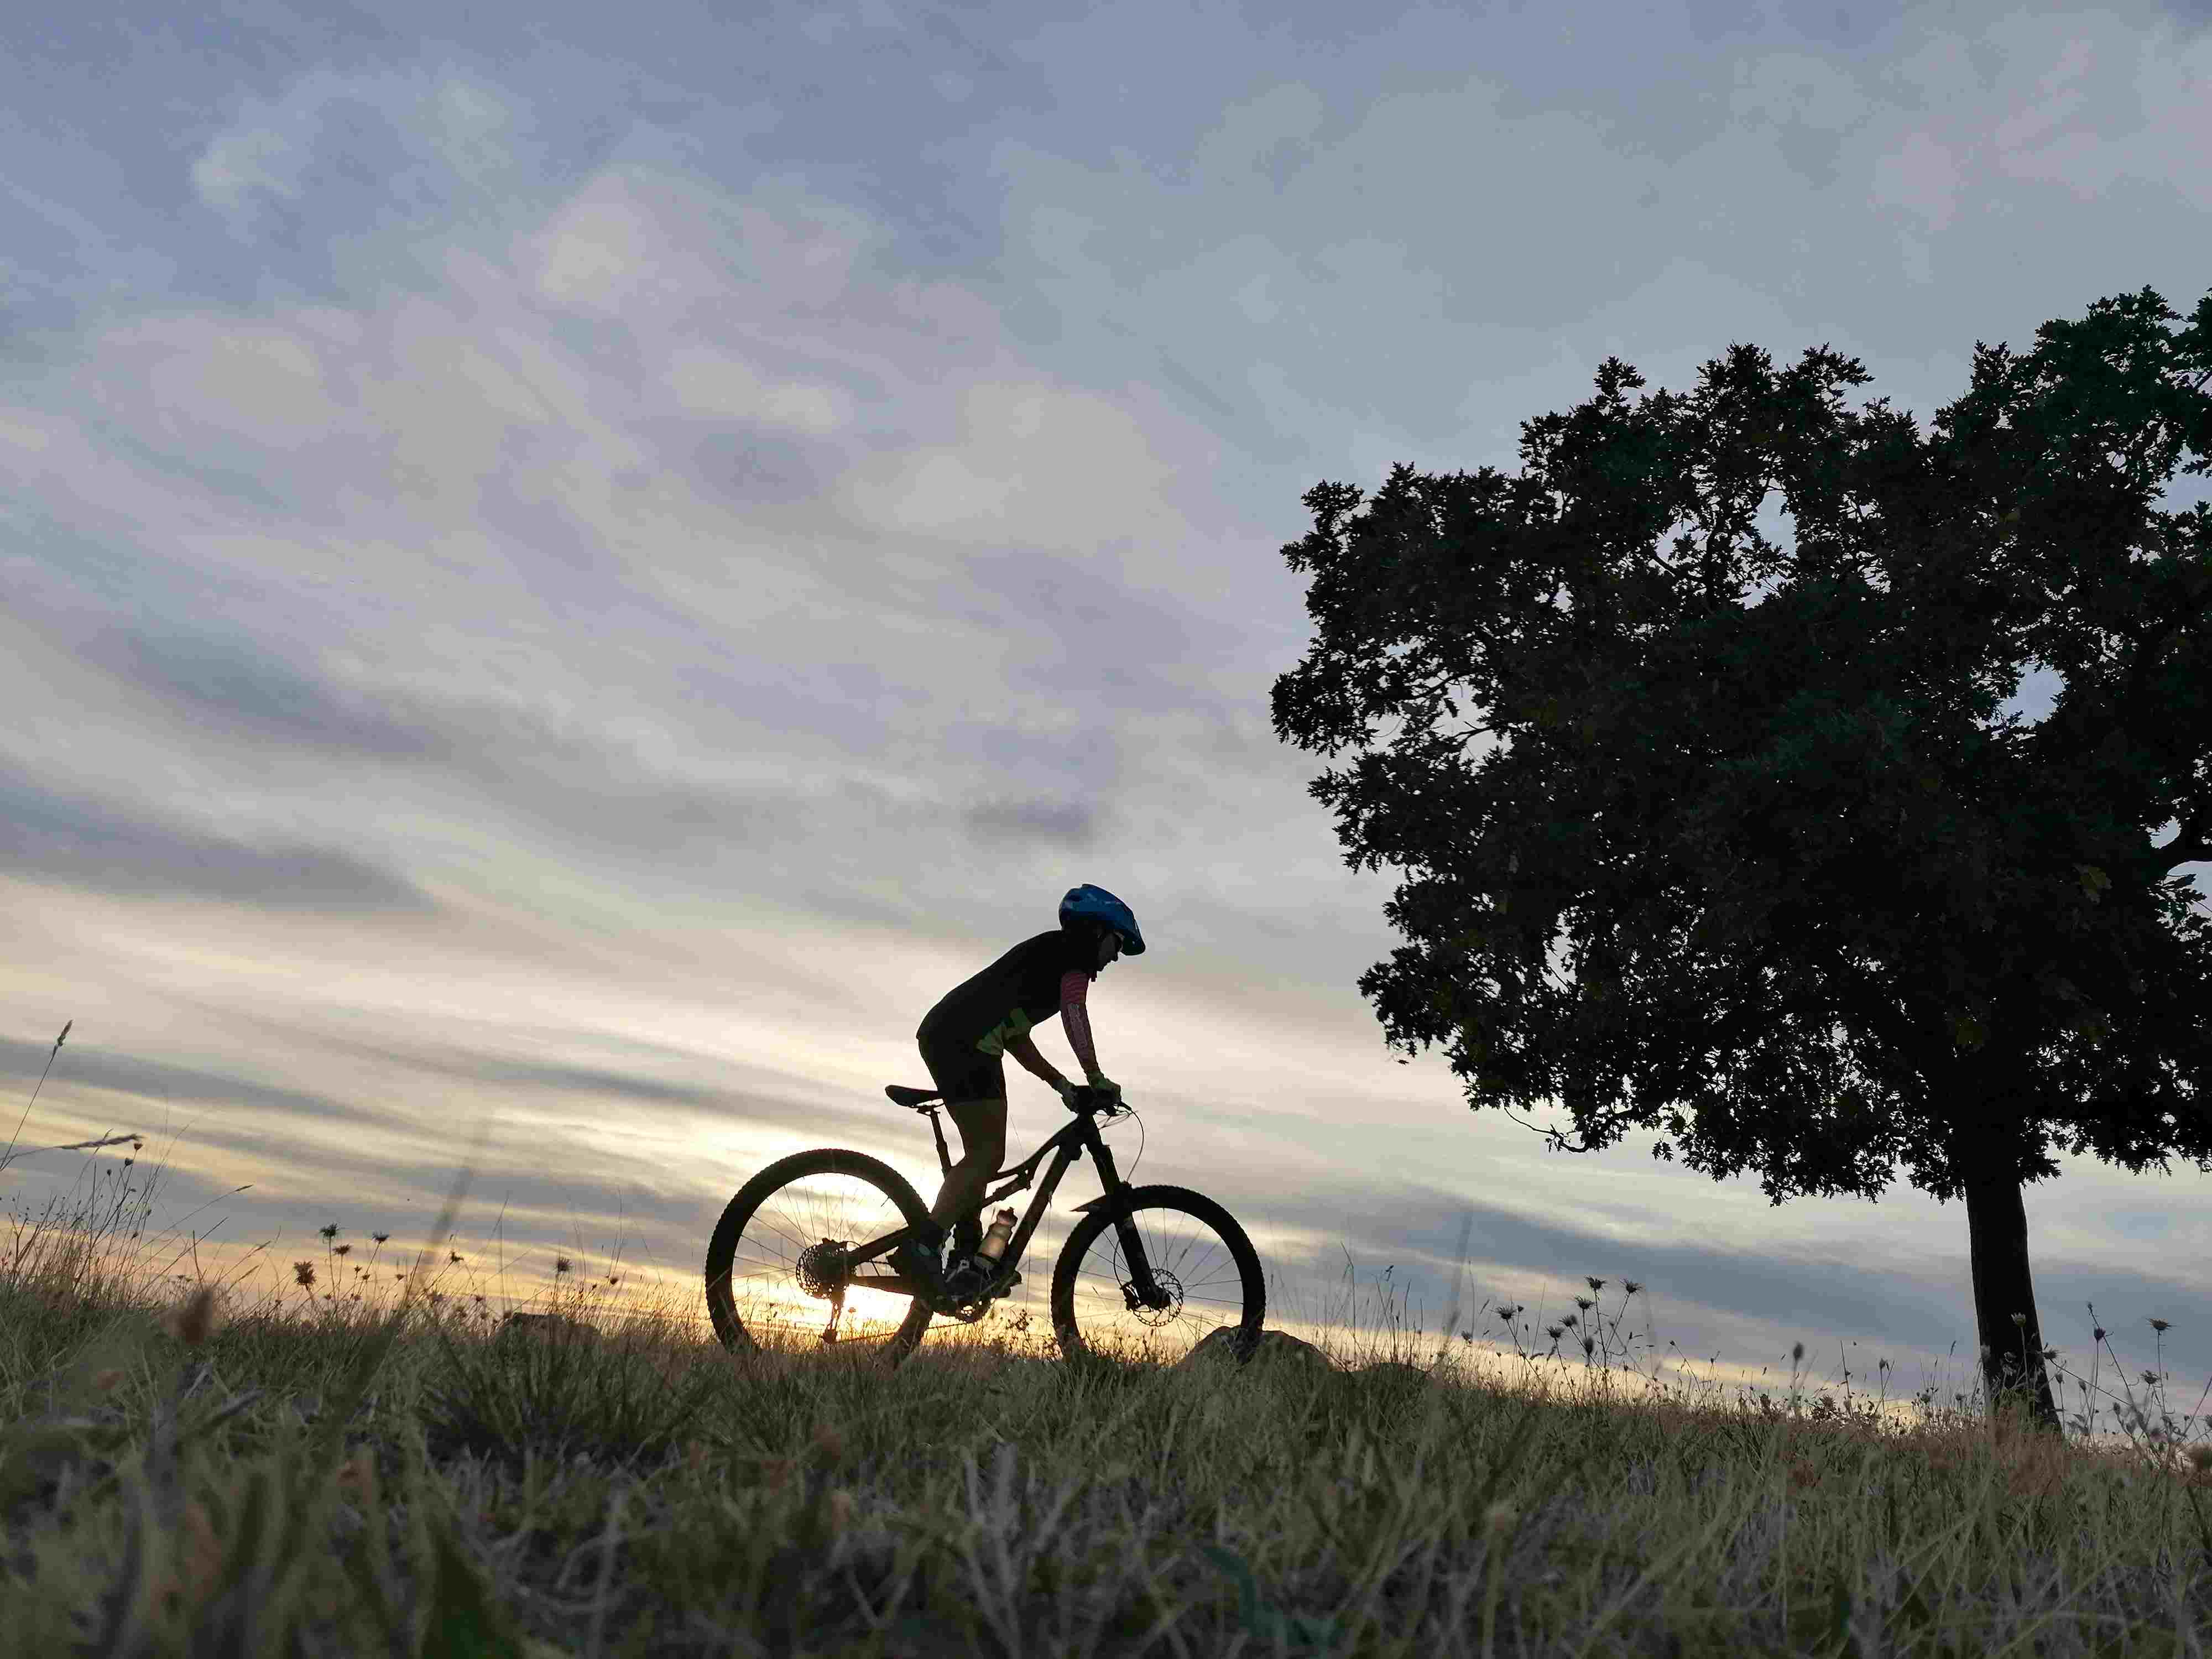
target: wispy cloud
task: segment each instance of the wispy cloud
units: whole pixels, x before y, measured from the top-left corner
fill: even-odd
[[[428,909],[432,901],[407,878],[336,847],[301,839],[228,835],[152,815],[124,799],[102,799],[58,794],[13,769],[0,768],[0,853],[15,880],[58,882],[120,896],[202,899],[224,904],[345,915],[396,909]]]

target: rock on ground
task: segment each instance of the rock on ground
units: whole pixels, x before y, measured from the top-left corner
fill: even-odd
[[[1326,1354],[1312,1345],[1281,1331],[1263,1328],[1247,1368],[1296,1371],[1316,1377],[1332,1373],[1335,1368]],[[1234,1331],[1226,1326],[1211,1333],[1175,1364],[1177,1370],[1234,1362]]]

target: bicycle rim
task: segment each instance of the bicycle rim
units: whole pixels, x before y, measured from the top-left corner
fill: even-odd
[[[866,1289],[864,1275],[887,1270],[887,1264],[871,1264],[857,1278],[844,1270],[836,1247],[869,1242],[920,1219],[927,1212],[908,1182],[880,1161],[856,1152],[826,1149],[787,1158],[760,1173],[732,1198],[715,1229],[705,1261],[708,1305],[717,1336],[732,1352],[811,1351],[831,1342],[883,1345],[897,1358],[911,1349],[930,1322],[930,1310],[907,1297]]]
[[[1133,1188],[1118,1202],[1088,1212],[1070,1235],[1054,1269],[1052,1298],[1054,1330],[1064,1356],[1082,1354],[1143,1363],[1174,1364],[1217,1331],[1225,1330],[1242,1345],[1257,1338],[1265,1316],[1264,1281],[1256,1254],[1241,1226],[1218,1204],[1194,1192],[1170,1186]],[[1165,1304],[1156,1307],[1143,1303],[1120,1224],[1124,1217],[1134,1229],[1155,1287]]]

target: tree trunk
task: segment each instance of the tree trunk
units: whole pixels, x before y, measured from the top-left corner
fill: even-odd
[[[1972,1149],[1954,1149],[1954,1165],[1962,1178],[1970,1235],[1972,1275],[1984,1385],[1992,1409],[2008,1402],[2026,1410],[2036,1425],[2056,1432],[2061,1426],[2045,1365],[2030,1264],[2022,1187],[2015,1171]]]

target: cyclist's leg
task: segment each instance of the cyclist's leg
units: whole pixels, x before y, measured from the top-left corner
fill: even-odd
[[[930,1212],[939,1237],[978,1206],[989,1180],[1004,1162],[1006,1105],[1003,1058],[982,1054],[966,1043],[945,1043],[924,1035],[920,1044],[923,1060],[962,1138],[963,1158],[951,1166]]]
[[[947,1230],[979,1208],[989,1181],[1005,1164],[1007,1102],[1002,1093],[997,1096],[949,1103],[945,1109],[961,1133],[963,1157],[951,1166],[930,1210],[933,1220]]]

